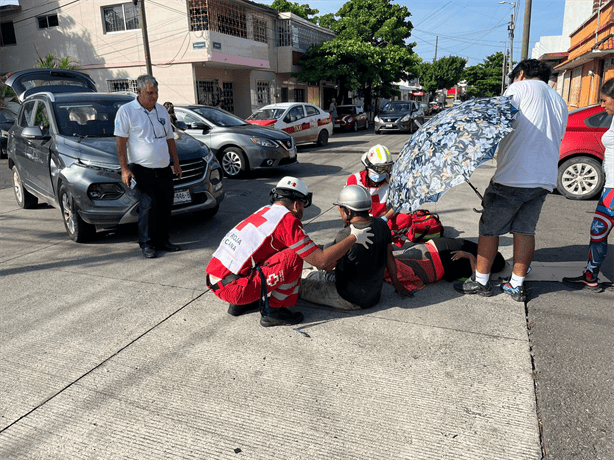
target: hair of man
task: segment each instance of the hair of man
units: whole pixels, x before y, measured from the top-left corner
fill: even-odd
[[[538,79],[548,84],[551,74],[551,69],[545,62],[535,59],[525,59],[527,60],[520,61],[514,68],[510,74],[510,80],[513,81],[519,76],[521,71],[524,71],[524,75],[526,79]]]

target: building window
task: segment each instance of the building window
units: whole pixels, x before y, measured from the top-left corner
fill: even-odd
[[[257,81],[257,103],[260,105],[266,105],[270,104],[270,83],[267,81]]]
[[[196,81],[197,91],[197,96],[198,104],[212,106],[216,105],[218,101],[223,99],[223,90],[219,87],[217,79],[214,81]]]
[[[267,22],[255,19],[253,21],[253,28],[254,40],[260,42],[267,43]]]
[[[126,3],[124,4],[108,6],[103,8],[103,12],[105,31],[107,33],[127,30],[140,29],[140,6],[136,6],[132,3]]]
[[[115,80],[107,80],[108,90],[110,92],[129,91],[136,92],[137,88],[137,84],[136,80],[122,79]]]
[[[0,23],[1,37],[0,46],[17,45],[13,22],[10,21]]]
[[[223,82],[223,89],[222,108],[229,112],[234,113],[234,99],[233,86],[232,82]]]
[[[245,7],[241,5],[221,0],[189,0],[190,31],[209,30],[232,36],[243,38],[247,38],[247,25],[248,21]],[[263,37],[260,24],[262,22],[266,25],[263,17],[255,18],[255,14],[251,13],[251,25],[254,32],[259,38],[253,38],[261,42]],[[264,37],[266,42],[266,34]]]
[[[205,0],[193,0],[189,2],[190,31],[195,31],[208,30],[208,22],[209,24],[207,6]]]
[[[44,29],[53,27],[57,27],[59,24],[58,18],[57,14],[53,14],[51,15],[41,16],[37,17],[38,25],[39,29]]]
[[[289,101],[288,96],[288,88],[286,87],[282,87],[281,90],[281,102],[287,102]]]
[[[294,101],[297,102],[305,102],[305,90],[303,89],[295,89],[294,92]]]

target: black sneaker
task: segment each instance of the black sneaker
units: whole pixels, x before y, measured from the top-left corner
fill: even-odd
[[[486,297],[492,296],[492,287],[489,280],[488,285],[483,285],[475,280],[475,273],[473,273],[471,277],[467,281],[463,282],[458,282],[454,283],[454,289],[459,292],[466,294],[477,294],[481,296]]]
[[[257,300],[249,304],[239,305],[233,304],[229,304],[228,313],[233,316],[239,316],[248,312],[255,311],[259,309],[259,300]]]
[[[509,282],[505,282],[500,285],[503,292],[511,296],[514,301],[521,302],[526,302],[527,298],[523,286],[512,287],[512,286]]]
[[[260,323],[263,327],[267,327],[283,325],[293,325],[302,322],[303,318],[303,314],[300,312],[296,312],[294,313],[284,307],[278,308],[274,308],[270,307],[270,315],[261,317]]]
[[[598,278],[593,275],[590,272],[586,271],[580,276],[576,277],[563,277],[562,282],[567,286],[576,289],[584,289],[594,291],[601,291],[602,288],[599,284]]]

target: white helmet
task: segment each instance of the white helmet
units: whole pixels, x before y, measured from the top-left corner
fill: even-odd
[[[288,198],[294,201],[300,200],[304,202],[305,207],[310,207],[312,200],[312,194],[304,182],[297,178],[289,176],[285,176],[278,182],[277,186],[270,191],[270,199],[271,203],[281,198]]]
[[[369,151],[362,156],[361,161],[368,169],[372,169],[379,172],[390,172],[392,168],[393,162],[392,157],[388,148],[380,144],[370,147]]]
[[[344,207],[354,211],[369,211],[372,206],[372,200],[370,194],[364,187],[357,185],[349,185],[343,189],[334,205]]]

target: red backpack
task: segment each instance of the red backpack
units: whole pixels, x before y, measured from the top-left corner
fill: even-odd
[[[422,241],[442,237],[444,234],[444,229],[437,214],[429,212],[428,210],[418,210],[412,214],[412,223],[408,235],[409,239],[414,243],[418,243]]]

